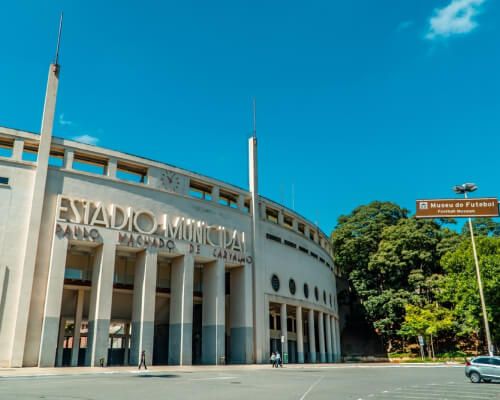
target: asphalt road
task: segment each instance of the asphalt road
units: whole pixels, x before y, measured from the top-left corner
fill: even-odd
[[[289,368],[277,369],[265,368],[249,369],[233,367],[207,371],[143,372],[131,371],[77,375],[0,378],[0,399],[70,399],[101,400],[118,399],[122,400],[177,399],[223,399],[240,400],[253,399],[340,400],[346,399],[363,400],[402,399],[479,400],[500,399],[500,383],[490,383],[472,384],[464,375],[464,367],[434,366],[391,366],[340,366],[320,368]]]

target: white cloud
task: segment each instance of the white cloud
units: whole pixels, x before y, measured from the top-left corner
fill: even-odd
[[[99,138],[90,135],[84,134],[82,135],[76,136],[72,138],[74,140],[83,143],[91,145],[97,145],[98,141],[99,143]]]
[[[473,19],[480,11],[481,6],[485,0],[451,0],[450,4],[442,8],[435,9],[434,13],[429,22],[430,26],[426,38],[432,40],[441,37],[446,38],[456,34],[465,34],[470,32],[475,29],[479,24]]]
[[[73,125],[73,122],[69,120],[66,120],[64,116],[64,113],[61,113],[58,120],[59,124],[63,126],[69,126]]]

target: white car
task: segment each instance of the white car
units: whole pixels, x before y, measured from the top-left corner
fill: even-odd
[[[480,383],[481,381],[488,382],[492,380],[500,380],[500,356],[480,356],[472,359],[466,362],[465,375],[470,379],[472,383]]]

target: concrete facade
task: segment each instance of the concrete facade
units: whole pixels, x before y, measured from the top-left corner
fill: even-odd
[[[144,350],[147,364],[174,365],[240,363],[267,363],[272,350],[286,354],[290,363],[339,361],[340,355],[335,274],[328,237],[309,221],[284,206],[259,196],[257,187],[256,138],[250,140],[250,191],[223,182],[165,164],[99,147],[51,136],[58,79],[58,66],[51,65],[41,135],[0,127],[0,367],[101,365],[137,365]]]

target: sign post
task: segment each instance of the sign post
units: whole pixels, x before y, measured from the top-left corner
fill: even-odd
[[[419,335],[418,338],[419,345],[421,354],[422,362],[424,359],[424,344],[425,344],[423,336]]]
[[[478,198],[470,199],[466,198],[464,199],[438,199],[416,200],[416,218],[447,218],[480,217],[495,217],[499,216],[498,198]]]
[[[482,284],[478,258],[477,254],[471,217],[499,217],[499,206],[497,198],[468,198],[466,193],[474,191],[478,188],[475,184],[467,183],[462,185],[458,185],[454,187],[454,191],[460,194],[464,194],[464,199],[442,199],[416,200],[416,218],[456,218],[467,217],[470,231],[475,266],[485,330],[488,352],[490,356],[493,356],[493,348]]]

